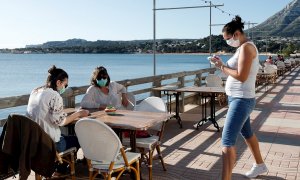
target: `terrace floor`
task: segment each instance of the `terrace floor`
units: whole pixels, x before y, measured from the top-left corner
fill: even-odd
[[[258,177],[257,179],[286,179],[293,180],[300,179],[300,78],[300,67],[294,69],[290,72],[286,72],[284,76],[278,78],[276,85],[269,85],[267,89],[263,87],[259,88],[257,94],[257,104],[255,109],[251,116],[252,127],[260,142],[260,148],[265,162],[269,169],[267,173]],[[209,121],[197,130],[193,126],[201,116],[201,112],[199,106],[190,104],[185,107],[185,112],[180,115],[183,121],[183,127],[181,130],[176,122],[171,120],[167,123],[162,144],[162,151],[166,165],[168,171],[163,171],[159,160],[154,160],[153,171],[153,180],[192,180],[221,179],[222,168],[221,145],[221,132],[217,132],[213,126]],[[237,152],[237,161],[233,171],[232,179],[247,179],[242,175],[250,169],[254,160],[249,149],[240,136],[236,144]],[[227,107],[218,107],[216,114],[217,121],[222,130],[227,110]],[[88,179],[88,171],[86,166],[78,164],[76,168],[76,173],[77,179]],[[145,166],[142,166],[142,179],[148,179],[148,172]],[[126,174],[120,179],[130,179]],[[34,179],[33,172],[29,179]]]

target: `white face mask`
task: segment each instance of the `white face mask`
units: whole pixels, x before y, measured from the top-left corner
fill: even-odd
[[[226,43],[230,46],[235,47],[239,47],[240,46],[240,42],[239,39],[235,40],[233,39],[234,37],[233,35],[233,37],[227,40],[226,39]]]

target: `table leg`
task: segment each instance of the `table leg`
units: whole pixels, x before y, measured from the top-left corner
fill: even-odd
[[[180,92],[177,92],[172,95],[175,95],[176,107],[175,118],[176,118],[178,123],[180,126],[180,128],[182,128],[182,124],[181,117],[179,115],[179,98]]]
[[[204,123],[205,122],[207,121],[206,116],[207,118],[206,113],[206,95],[205,97],[202,93],[198,94],[200,95],[200,100],[201,98],[200,102],[202,111],[202,118],[197,124],[196,129],[198,130],[200,126],[202,126]]]
[[[218,130],[219,133],[220,129],[219,126],[215,119],[215,110],[216,112],[215,107],[215,97],[216,97],[215,93],[212,93],[211,98],[211,108],[210,106],[211,110],[211,116],[209,120],[213,123],[214,127]]]
[[[129,131],[130,137],[130,142],[131,150],[132,152],[136,152],[136,131],[135,130],[131,130]]]
[[[168,93],[167,92],[167,96],[169,108],[169,109],[170,114],[172,110],[171,103],[171,97],[172,95]]]
[[[207,114],[206,109],[207,111],[206,98],[208,97],[202,94],[201,93],[201,98],[202,114],[202,118],[197,124],[197,125],[196,129],[200,129],[198,128],[203,125],[205,121],[206,122],[208,120],[212,122],[215,128],[217,128],[218,132],[220,131],[219,125],[218,124],[215,119],[215,97],[216,97],[215,93],[212,93],[211,97],[210,95],[211,100],[210,105],[210,111],[211,109],[210,116],[212,117],[208,118],[207,119]],[[203,101],[204,99],[204,103]]]

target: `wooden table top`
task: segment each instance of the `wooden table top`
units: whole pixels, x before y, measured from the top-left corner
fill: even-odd
[[[166,85],[168,86],[164,86],[152,88],[153,90],[158,91],[173,91],[179,88],[176,86]]]
[[[185,87],[177,89],[174,91],[181,92],[195,92],[210,93],[225,93],[225,88],[223,87],[209,87],[203,86],[199,87],[195,86],[188,86],[190,87]]]
[[[146,130],[150,127],[157,124],[158,123],[166,120],[169,119],[170,115],[169,113],[151,112],[136,111],[124,110],[117,110],[115,114],[110,115],[105,112],[106,111],[101,111],[93,109],[94,110],[89,110],[91,114],[87,117],[84,118],[87,118],[96,119],[100,120],[109,126],[113,128],[127,129],[130,130]],[[69,112],[73,110],[70,109],[66,109],[65,112]],[[71,108],[74,110],[76,109]]]

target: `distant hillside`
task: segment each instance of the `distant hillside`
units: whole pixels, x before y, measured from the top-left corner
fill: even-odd
[[[253,32],[255,37],[260,36],[264,37],[269,36],[277,37],[275,36],[284,37],[300,37],[300,0],[294,0],[291,2],[285,7],[280,11],[275,14],[262,23],[251,29],[249,30]],[[266,9],[267,11],[267,6]]]
[[[89,41],[82,39],[71,39],[64,41],[52,41],[37,45],[28,45],[24,48],[15,49],[13,52],[16,53],[152,53],[153,40],[144,40],[122,41],[109,41],[105,40]],[[206,37],[202,39],[159,39],[155,42],[157,43],[156,49],[158,53],[205,53],[209,52],[209,37]],[[214,34],[212,37],[212,51],[217,52],[221,51],[228,52],[233,51],[233,48],[229,47],[223,39],[221,35],[215,36]],[[7,50],[3,50],[2,52],[7,52]]]
[[[36,45],[26,45],[26,48],[57,48],[76,47],[96,47],[107,46],[126,45],[130,45],[135,44],[139,42],[152,42],[152,40],[148,40],[132,41],[113,41],[103,40],[93,41],[89,41],[82,39],[68,39],[70,40],[62,41],[50,41],[42,44]]]

